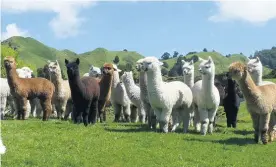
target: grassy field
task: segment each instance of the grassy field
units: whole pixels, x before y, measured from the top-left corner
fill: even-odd
[[[276,161],[275,157],[276,147],[276,142],[267,145],[257,144],[253,143],[253,131],[250,117],[243,102],[241,106],[238,117],[238,129],[229,129],[225,127],[225,118],[219,120],[214,134],[205,136],[198,135],[191,129],[190,133],[186,134],[181,133],[182,129],[175,133],[164,134],[150,131],[146,126],[140,124],[112,123],[113,115],[109,114],[109,123],[86,127],[82,125],[76,125],[69,122],[54,120],[45,122],[35,119],[25,121],[9,120],[2,121],[2,135],[3,141],[7,148],[6,154],[2,156],[2,165],[5,167],[12,167],[37,166],[50,167],[105,166],[117,167],[122,166],[187,166],[191,167],[196,166],[220,166],[224,167],[237,166],[256,166],[260,167],[275,166]]]

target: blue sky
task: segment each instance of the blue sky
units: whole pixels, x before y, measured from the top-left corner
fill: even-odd
[[[24,1],[27,5],[19,5],[10,1],[4,0],[4,5],[2,5],[2,20],[1,29],[2,39],[15,35],[30,36],[49,46],[59,49],[68,49],[77,53],[81,53],[92,50],[98,47],[103,47],[109,50],[121,50],[126,49],[136,51],[145,56],[155,56],[159,57],[166,51],[171,53],[175,50],[183,54],[192,51],[202,51],[203,47],[209,50],[215,50],[223,54],[236,53],[242,52],[246,55],[252,54],[257,50],[269,48],[276,45],[276,14],[274,11],[276,6],[276,2],[253,4],[248,4],[249,2],[237,3],[239,2],[147,2],[90,2],[92,1],[70,3],[61,0],[60,4],[50,0],[47,4],[29,3],[33,0],[28,0]]]

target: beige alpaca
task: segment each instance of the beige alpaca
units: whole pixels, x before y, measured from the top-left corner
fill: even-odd
[[[248,111],[251,115],[253,122],[253,126],[255,130],[254,137],[254,141],[257,142],[259,141],[259,135],[261,132],[261,139],[264,145],[268,143],[267,135],[269,131],[269,141],[273,141],[274,136],[275,132],[274,132],[273,128],[275,124],[276,104],[276,85],[274,84],[260,86],[256,86],[249,73],[246,66],[239,62],[235,62],[230,65],[229,70],[230,75],[236,80],[245,98]]]
[[[70,103],[71,97],[71,92],[68,80],[63,80],[62,77],[61,70],[58,61],[54,61],[56,62],[49,62],[48,65],[50,77],[50,79],[55,86],[55,91],[53,97],[53,103],[57,111],[57,117],[58,119],[62,118],[63,119],[65,114],[66,118],[67,117],[73,108],[72,103],[71,101]]]

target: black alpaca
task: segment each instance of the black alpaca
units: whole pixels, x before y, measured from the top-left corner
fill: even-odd
[[[67,69],[68,79],[71,91],[72,98],[74,106],[74,110],[72,114],[74,119],[74,123],[78,123],[78,125],[81,121],[81,115],[84,125],[86,126],[91,123],[94,124],[96,123],[96,118],[98,111],[98,101],[100,94],[100,88],[96,79],[92,77],[84,77],[80,78],[79,70],[79,66],[80,62],[78,57],[75,62],[70,62],[66,59],[65,58],[65,62]]]
[[[237,119],[237,115],[239,108],[240,104],[240,100],[238,95],[236,91],[236,85],[235,81],[231,79],[229,75],[227,75],[228,79],[228,85],[226,91],[227,92],[225,97],[223,101],[224,109],[224,110],[226,113],[227,123],[227,127],[231,127],[236,128]]]

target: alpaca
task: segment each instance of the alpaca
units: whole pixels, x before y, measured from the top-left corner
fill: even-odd
[[[12,98],[10,92],[10,88],[8,84],[8,82],[6,78],[1,78],[0,83],[1,83],[0,96],[1,100],[0,98],[0,109],[1,119],[5,118],[4,117],[7,103],[12,106],[13,100],[12,102]]]
[[[100,89],[100,93],[98,109],[99,112],[100,122],[105,122],[106,120],[106,112],[105,108],[107,104],[108,101],[110,101],[111,91],[111,89],[113,78],[114,69],[112,64],[110,63],[105,63],[103,66],[102,78],[101,79],[99,82]]]
[[[98,101],[100,94],[100,88],[95,78],[91,77],[86,77],[80,78],[79,69],[79,67],[80,61],[78,57],[75,62],[69,62],[66,58],[65,61],[65,65],[66,65],[69,82],[73,104],[74,109],[73,112],[74,123],[80,123],[82,117],[83,122],[85,126],[86,126],[91,123],[91,124],[95,124],[96,122],[98,110]]]
[[[160,128],[164,133],[168,133],[168,125],[171,114],[173,118],[173,126],[171,131],[175,131],[176,127],[180,124],[179,118],[183,120],[183,131],[185,134],[188,130],[190,115],[191,110],[192,112],[192,107],[193,97],[191,89],[187,85],[182,82],[178,81],[168,82],[170,83],[163,82],[161,73],[161,69],[160,67],[163,63],[159,61],[156,57],[147,57],[143,59],[142,70],[146,72],[147,76],[148,97],[151,105],[154,111],[159,122]]]
[[[89,69],[89,72],[84,74],[83,76],[88,76],[93,77],[100,78],[102,74],[101,69],[92,65],[91,65]]]
[[[259,58],[257,57],[254,59],[249,59],[248,64],[247,62],[247,67],[250,74],[254,82],[257,86],[271,84],[275,84],[275,83],[268,81],[262,81],[262,75],[263,67],[261,62]]]
[[[182,60],[181,63],[182,61],[182,68],[184,79],[184,83],[191,88],[194,86],[194,64],[193,60],[189,61]],[[192,111],[190,115],[190,126],[193,126],[194,122],[193,123],[194,117],[194,111]],[[199,119],[198,117],[197,119]],[[194,109],[194,106],[193,107]]]
[[[49,114],[50,114],[52,110],[51,101],[54,91],[54,86],[49,80],[42,78],[19,78],[19,77],[16,72],[16,63],[14,58],[9,56],[4,58],[4,65],[6,70],[8,82],[11,92],[12,96],[15,98],[16,106],[18,107],[18,111],[17,118],[18,119],[22,118],[24,121],[27,107],[27,100],[30,99],[37,97],[40,99],[41,105],[43,109],[43,121],[44,121],[48,120]]]
[[[228,80],[227,93],[226,97],[223,100],[224,112],[225,110],[227,121],[227,127],[231,127],[236,128],[237,115],[239,108],[240,104],[240,100],[238,95],[236,91],[236,84],[234,80],[232,80],[231,76],[227,74]]]
[[[130,122],[130,116],[131,112],[130,105],[131,107],[131,102],[127,94],[124,84],[120,82],[119,73],[122,70],[118,69],[117,65],[113,64],[113,68],[114,70],[113,74],[113,78],[111,90],[111,102],[114,110],[115,116],[114,122],[119,122],[119,121],[121,114],[121,110],[123,109],[124,118],[126,122]]]
[[[148,97],[147,80],[147,76],[145,71],[142,70],[143,60],[144,59],[141,59],[137,61],[136,66],[137,71],[140,73],[139,78],[139,82],[140,92],[141,102],[143,103],[142,106],[144,106],[145,111],[148,119],[148,124],[149,128],[156,129],[157,122],[156,121],[156,117],[154,111],[151,106]]]
[[[211,133],[213,132],[213,125],[216,114],[220,101],[220,96],[218,90],[215,86],[214,84],[215,70],[215,65],[211,57],[209,56],[208,60],[200,59],[201,62],[199,66],[199,72],[200,72],[202,76],[202,80],[197,81],[193,87],[192,89],[195,106],[195,118],[200,118],[200,120],[196,119],[195,120],[195,125],[196,131],[200,131],[202,135],[206,135],[208,128],[208,132]],[[197,116],[199,113],[199,117]],[[201,128],[200,126],[201,123]]]
[[[56,108],[57,112],[57,118],[60,119],[60,118],[63,119],[63,118],[68,119],[67,118],[71,112],[72,108],[71,97],[71,92],[68,80],[63,80],[62,77],[61,70],[58,62],[57,60],[54,62],[49,62],[48,65],[49,70],[50,74],[50,78],[52,82],[55,86],[55,92],[53,97],[52,102]],[[66,108],[70,110],[69,111],[67,110],[66,109]],[[70,109],[71,107],[71,111]]]
[[[124,73],[121,77],[126,89],[127,94],[130,100],[138,109],[139,117],[139,121],[143,123],[145,123],[146,114],[144,108],[143,104],[141,100],[140,91],[140,87],[135,84],[133,77],[132,71],[128,72],[124,72]],[[133,122],[137,122],[137,117],[135,117]]]
[[[6,148],[3,143],[2,138],[0,138],[0,152],[1,156],[3,154],[5,154],[6,150]]]
[[[229,73],[232,77],[238,84],[245,98],[246,103],[248,111],[250,114],[253,121],[253,127],[255,131],[254,134],[254,141],[257,143],[259,140],[259,136],[261,136],[262,143],[265,144],[268,142],[267,133],[269,134],[269,141],[273,141],[274,137],[273,134],[276,132],[272,129],[275,125],[276,101],[276,84],[272,84],[257,86],[254,82],[250,74],[245,65],[239,62],[233,62],[229,67]],[[274,119],[274,121],[270,120]]]

